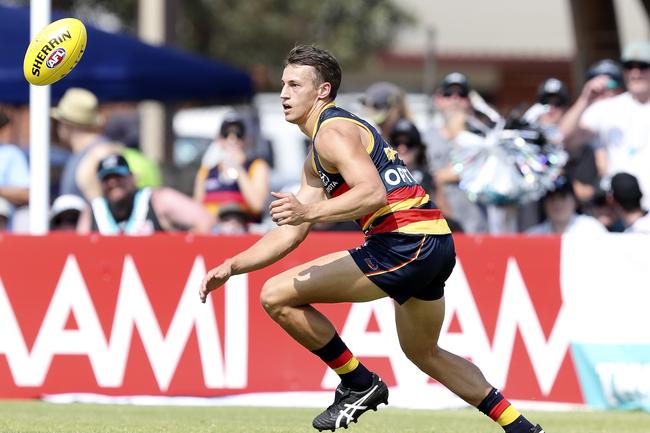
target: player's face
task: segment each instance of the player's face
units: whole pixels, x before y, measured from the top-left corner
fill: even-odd
[[[318,99],[318,89],[316,85],[316,76],[313,67],[302,65],[289,65],[285,67],[282,76],[282,88],[281,97],[284,115],[286,120],[291,123],[298,124],[304,124],[313,110],[315,109],[315,104]]]

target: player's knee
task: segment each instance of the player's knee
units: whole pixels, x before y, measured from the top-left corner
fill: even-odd
[[[410,360],[416,365],[427,364],[436,360],[439,352],[438,344],[424,344],[413,341],[414,342],[400,342],[402,350],[409,360]]]
[[[281,283],[278,278],[272,278],[267,280],[263,286],[260,295],[260,301],[264,309],[271,317],[276,318],[281,316],[283,310],[286,306]]]

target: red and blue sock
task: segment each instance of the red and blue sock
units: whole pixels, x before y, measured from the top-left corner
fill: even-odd
[[[319,357],[332,369],[340,376],[343,385],[357,391],[364,390],[370,387],[372,380],[372,376],[369,370],[361,363],[354,356],[347,347],[337,333],[324,347],[311,352]]]

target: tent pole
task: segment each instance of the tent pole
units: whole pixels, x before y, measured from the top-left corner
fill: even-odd
[[[29,128],[30,146],[29,144],[30,166],[29,221],[29,230],[31,234],[36,235],[47,234],[49,227],[49,186],[50,120],[49,114],[50,106],[50,86],[38,86],[30,85]],[[50,22],[51,14],[51,0],[30,0],[30,39]]]

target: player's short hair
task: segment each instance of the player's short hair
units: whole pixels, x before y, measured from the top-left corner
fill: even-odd
[[[332,100],[336,98],[340,86],[342,73],[339,63],[334,56],[325,50],[316,47],[312,45],[296,45],[289,53],[285,61],[285,67],[288,65],[301,65],[313,67],[316,71],[317,85],[321,84],[325,82],[329,82],[331,86],[330,96]]]

